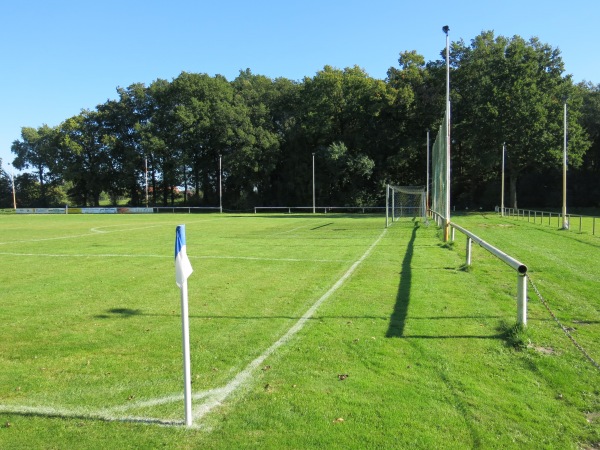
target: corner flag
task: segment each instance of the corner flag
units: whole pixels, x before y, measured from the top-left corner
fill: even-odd
[[[178,225],[176,228],[175,251],[176,282],[180,289],[181,295],[182,321],[183,372],[184,372],[184,399],[185,421],[185,426],[192,426],[193,421],[192,408],[190,348],[189,335],[188,301],[187,286],[187,279],[193,271],[189,260],[186,251],[185,225]]]
[[[191,274],[193,271],[192,267],[186,252],[186,248],[185,225],[180,225],[176,227],[175,254],[176,280],[177,285],[181,288],[183,284]]]

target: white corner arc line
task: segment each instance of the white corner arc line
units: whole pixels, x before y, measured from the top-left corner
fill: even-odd
[[[384,229],[382,233],[378,237],[358,260],[353,263],[352,265],[336,283],[311,306],[303,315],[285,334],[251,362],[226,385],[222,388],[213,390],[215,394],[210,401],[194,408],[193,417],[195,421],[199,420],[212,411],[213,408],[220,405],[224,400],[248,381],[251,376],[253,371],[258,367],[273,353],[280,347],[286,343],[303,328],[306,323],[313,315],[320,306],[336,291],[340,288],[349,277],[353,274],[356,269],[370,254],[386,233],[387,229]]]

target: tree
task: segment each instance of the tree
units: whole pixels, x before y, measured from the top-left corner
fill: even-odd
[[[395,91],[382,81],[371,78],[359,66],[341,70],[326,66],[311,79],[305,78],[300,94],[301,98],[299,116],[305,146],[302,150],[304,164],[308,164],[311,153],[316,153],[321,158],[326,158],[332,148],[341,149],[336,143],[342,143],[351,161],[363,161],[368,165],[367,161],[380,161],[380,155],[389,145],[388,140],[381,131],[382,124],[388,124],[382,118],[389,110],[395,99]],[[353,172],[352,186],[362,193],[353,195],[354,201],[360,198],[364,201],[375,201],[378,184],[374,187],[372,167],[365,176],[365,172],[358,170]],[[319,173],[320,169],[317,165],[317,176],[322,178],[328,175]],[[305,169],[306,179],[311,172]]]
[[[18,170],[33,169],[37,177],[39,189],[39,201],[42,206],[48,206],[48,199],[46,193],[47,185],[57,180],[59,175],[57,168],[58,162],[57,129],[44,125],[38,128],[23,127],[21,131],[21,140],[14,141],[10,150],[16,155],[12,165]]]
[[[586,154],[584,160],[583,167],[591,172],[596,174],[600,173],[600,84],[594,85],[588,82],[582,82],[577,87],[580,95],[583,99],[583,104],[581,110],[580,123],[587,132],[591,143],[590,149]]]
[[[177,151],[178,124],[174,113],[175,101],[172,95],[172,84],[165,80],[157,79],[149,86],[147,93],[148,97],[148,121],[141,126],[142,144],[149,158],[152,188],[153,204],[157,204],[159,191],[162,193],[162,204],[167,205],[169,201],[173,204],[175,197],[174,189],[178,184],[178,171],[180,155]]]
[[[386,81],[395,89],[395,97],[393,105],[386,116],[387,122],[382,127],[382,132],[393,145],[382,155],[386,157],[377,163],[385,170],[380,177],[388,183],[403,185],[414,185],[425,184],[426,176],[426,136],[427,130],[435,131],[442,119],[445,108],[445,66],[436,62],[426,64],[423,56],[414,51],[401,52],[398,60],[399,68],[389,68]],[[432,143],[435,138],[435,133],[431,133]]]
[[[78,115],[68,119],[60,125],[60,138],[59,145],[60,159],[64,167],[63,172],[64,180],[74,183],[68,195],[79,205],[99,206],[101,192],[109,192],[111,177],[111,158],[106,137],[102,132],[99,120],[99,112],[85,110]]]
[[[319,198],[326,204],[345,206],[363,206],[370,205],[372,200],[368,192],[364,190],[362,184],[357,184],[357,180],[368,180],[372,174],[375,164],[366,154],[350,154],[344,143],[340,142],[334,142],[324,151],[319,154],[319,162],[321,178],[319,182]]]
[[[12,186],[11,175],[3,169],[2,160],[0,157],[0,208],[7,208],[13,206],[12,199]]]
[[[550,167],[559,167],[562,163],[562,114],[564,98],[569,98],[569,163],[575,167],[581,164],[582,157],[589,145],[578,122],[581,100],[573,86],[569,76],[563,77],[564,66],[559,50],[542,43],[536,37],[526,41],[518,36],[509,39],[502,36],[495,38],[493,32],[489,31],[477,36],[468,47],[462,41],[452,45],[452,58],[454,67],[452,89],[453,132],[453,181],[471,187],[466,197],[472,199],[476,189],[494,173],[500,162],[502,144],[506,142],[511,206],[517,208],[517,181],[522,174]]]
[[[99,124],[110,156],[110,164],[108,176],[108,192],[114,204],[119,195],[127,194],[130,199],[131,204],[137,206],[141,204],[141,188],[144,184],[145,154],[142,145],[142,137],[141,128],[149,120],[148,102],[145,85],[138,83],[125,88],[118,88],[117,92],[119,96],[119,100],[110,100],[97,107]]]

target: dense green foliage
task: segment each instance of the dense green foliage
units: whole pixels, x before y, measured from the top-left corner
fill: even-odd
[[[184,72],[171,81],[158,79],[147,86],[141,83],[117,89],[118,98],[84,111],[55,127],[23,128],[21,138],[13,143],[14,167],[32,172],[16,178],[21,206],[44,206],[66,201],[78,206],[97,205],[103,192],[114,202],[124,197],[133,205],[143,205],[147,162],[151,204],[219,205],[219,161],[222,165],[223,204],[229,209],[243,210],[255,205],[308,205],[312,203],[312,155],[315,159],[316,197],[319,205],[354,206],[381,204],[385,184],[423,185],[426,177],[426,132],[437,128],[443,116],[445,92],[445,63],[442,59],[428,62],[415,51],[401,52],[398,67],[391,67],[385,80],[374,79],[358,67],[339,69],[327,66],[313,76],[297,81],[281,78],[273,79],[244,70],[232,82],[220,76]],[[600,87],[587,82],[575,85],[565,71],[559,50],[533,39],[497,37],[491,32],[483,32],[468,45],[461,41],[451,44],[452,154],[452,203],[459,207],[493,207],[498,201],[502,144],[506,143],[511,206],[516,206],[518,189],[524,204],[531,206],[560,205],[560,171],[562,156],[564,101],[568,103],[569,165],[574,170],[570,185],[571,204],[593,207],[600,159]],[[6,182],[0,185],[0,207],[10,206]]]

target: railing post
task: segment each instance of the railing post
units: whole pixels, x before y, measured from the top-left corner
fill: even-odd
[[[455,228],[453,227],[451,227],[451,242],[454,242],[455,238]]]
[[[471,238],[467,236],[466,249],[466,265],[469,266],[471,265],[471,261],[472,259],[471,255],[472,249],[472,240]]]
[[[527,275],[518,273],[517,276],[517,323],[526,326],[527,324]]]

